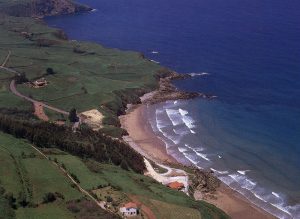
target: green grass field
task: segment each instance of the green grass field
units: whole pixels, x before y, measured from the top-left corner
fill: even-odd
[[[65,166],[67,171],[76,175],[80,181],[80,185],[85,189],[90,190],[100,185],[107,185],[108,183],[103,177],[90,171],[82,161],[77,157],[70,155],[49,155],[52,159],[56,158],[59,164],[64,164]]]
[[[71,186],[71,183],[67,177],[55,166],[48,160],[42,157],[27,143],[23,141],[12,137],[12,136],[0,133],[0,186],[4,188],[6,193],[11,192],[18,202],[19,193],[24,193],[26,196],[29,202],[39,206],[33,208],[29,207],[23,208],[18,206],[17,214],[17,218],[71,218],[71,213],[65,208],[65,202],[80,198],[83,196],[79,191]],[[44,195],[49,192],[58,192],[64,196],[64,201],[58,201],[52,204],[42,204]]]
[[[83,195],[77,191],[77,189],[71,187],[71,183],[60,171],[60,170],[47,160],[43,158],[44,159],[38,158],[34,158],[30,159],[24,159],[24,165],[28,173],[28,177],[29,177],[33,192],[33,199],[34,203],[41,203],[45,194],[49,192],[54,192],[52,193],[58,192],[64,195],[66,201],[67,201],[79,198]]]
[[[49,84],[48,86],[38,89],[31,88],[26,85],[19,86],[18,90],[22,93],[68,111],[73,107],[77,108],[79,111],[83,111],[95,108],[102,110],[99,106],[114,103],[119,106],[121,103],[115,91],[123,91],[127,89],[154,88],[157,83],[153,77],[161,66],[142,58],[139,53],[133,52],[125,52],[114,49],[108,49],[96,44],[70,41],[67,41],[57,38],[56,34],[57,30],[48,27],[29,18],[21,18],[2,16],[0,20],[3,24],[0,28],[1,39],[0,40],[0,61],[4,60],[8,52],[11,51],[11,56],[6,66],[14,69],[20,72],[25,72],[27,77],[32,80],[41,77],[45,77]],[[52,45],[45,47],[36,46],[39,39],[51,40]],[[55,75],[45,75],[48,67],[53,68]],[[30,33],[34,35],[29,39],[22,36],[22,32]],[[81,52],[74,52],[75,47]]]
[[[165,218],[180,219],[184,218],[189,219],[201,219],[201,215],[199,211],[195,209],[184,207],[178,205],[170,204],[163,202],[155,200],[150,200],[150,204],[149,205],[159,217],[160,218]]]
[[[46,205],[42,205],[36,208],[19,208],[16,212],[16,218],[19,219],[54,219],[52,218],[61,219],[73,219],[74,215],[66,209],[66,207],[64,203],[51,203]]]

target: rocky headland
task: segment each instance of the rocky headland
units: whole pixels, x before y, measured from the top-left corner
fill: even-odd
[[[172,83],[172,81],[176,80],[180,80],[187,79],[193,77],[189,74],[180,74],[176,72],[172,71],[164,70],[164,72],[160,72],[158,73],[159,81],[159,87],[156,91],[152,92],[152,93],[151,97],[144,100],[143,102],[149,104],[154,104],[162,102],[169,100],[175,100],[192,99],[198,97],[209,99],[215,98],[215,96],[197,92],[189,92],[181,90],[175,87]]]
[[[52,16],[59,15],[76,13],[81,12],[90,11],[93,9],[88,6],[76,3],[70,0],[34,0],[28,1],[30,0],[26,0],[21,3],[0,3],[0,13],[4,13],[11,16],[22,17],[37,17],[41,18],[47,16]]]

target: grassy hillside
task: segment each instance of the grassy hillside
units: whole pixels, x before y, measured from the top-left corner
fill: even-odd
[[[112,104],[111,101],[120,104],[116,92],[128,89],[152,88],[156,85],[156,81],[153,77],[160,67],[158,65],[144,59],[138,53],[132,52],[123,52],[113,49],[108,49],[96,44],[66,41],[58,38],[59,32],[29,18],[20,18],[3,16],[0,20],[1,23],[0,28],[1,37],[0,44],[0,60],[4,60],[9,50],[12,53],[6,66],[14,69],[20,72],[25,72],[28,79],[32,80],[40,77],[44,77],[49,81],[49,85],[43,88],[37,89],[30,88],[24,84],[19,89],[21,92],[60,108],[68,110],[72,107],[76,107],[81,111],[93,108],[98,108],[102,105]],[[38,46],[39,39],[50,43],[52,45],[46,46]],[[55,73],[54,75],[45,75],[47,67],[51,67]],[[33,37],[27,38],[21,34],[25,32],[32,35]],[[10,76],[6,73],[4,77]]]
[[[70,181],[57,166],[53,165],[51,161],[46,159],[41,156],[27,143],[22,140],[16,139],[7,134],[0,133],[0,158],[1,162],[0,171],[0,187],[5,189],[4,195],[11,194],[17,200],[14,202],[15,208],[15,218],[72,218],[81,212],[76,211],[71,207],[75,202],[71,200],[82,200],[83,196],[78,190],[73,187]],[[118,212],[118,206],[134,198],[150,209],[155,214],[157,218],[185,218],[228,218],[216,208],[203,202],[196,202],[184,194],[167,188],[148,177],[128,171],[123,170],[119,167],[108,164],[103,164],[90,160],[82,160],[75,156],[70,155],[57,149],[43,149],[44,153],[54,161],[64,166],[66,170],[76,176],[82,187],[95,194],[98,199],[106,201],[108,196],[112,198],[110,206],[111,210]],[[44,203],[43,199],[48,192],[60,194],[62,198],[57,198],[57,200],[51,203]],[[6,209],[6,213],[13,209],[0,200],[0,208]],[[21,204],[21,197],[25,197],[28,204],[23,208]],[[179,209],[176,217],[172,214],[172,209]]]
[[[37,89],[25,84],[18,86],[18,90],[22,93],[49,104],[68,111],[74,106],[79,112],[91,109],[97,109],[106,115],[106,124],[116,124],[116,115],[124,111],[127,102],[134,102],[138,101],[138,96],[145,92],[155,88],[157,84],[155,77],[160,66],[143,58],[140,53],[132,52],[125,52],[114,49],[108,49],[96,44],[71,41],[67,41],[64,34],[58,30],[50,28],[39,21],[31,18],[22,18],[0,15],[0,60],[1,64],[5,60],[8,53],[11,52],[9,59],[5,66],[20,72],[24,72],[29,80],[34,80],[43,77],[50,83],[45,87]],[[12,95],[9,91],[8,87],[10,79],[15,75],[0,68],[0,107],[16,107],[27,108],[31,106],[19,98]],[[51,67],[55,74],[48,75],[46,69]],[[51,114],[51,116],[56,118],[60,116]]]

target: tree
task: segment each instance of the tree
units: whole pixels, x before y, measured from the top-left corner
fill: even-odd
[[[127,161],[122,160],[121,164],[120,165],[121,168],[125,170],[129,170],[128,166],[126,162]]]
[[[25,73],[18,73],[15,77],[15,81],[18,85],[19,84],[25,83],[29,81],[27,78]]]
[[[16,203],[15,205],[16,199],[13,195],[14,194],[10,192],[6,194],[5,197],[7,199],[9,206],[10,206],[15,209],[16,209]]]
[[[46,69],[47,75],[51,75],[55,74],[55,73],[53,69],[49,67],[49,68]]]
[[[18,197],[18,202],[20,205],[21,206],[24,208],[25,207],[30,203],[27,201],[27,197],[26,196],[23,192],[19,192]]]
[[[45,194],[43,198],[43,203],[47,203],[54,202],[56,199],[56,197],[54,193],[48,192],[50,193]]]
[[[77,123],[79,119],[77,115],[77,112],[75,108],[72,108],[69,113],[69,117],[68,117],[70,122],[75,123],[76,121]]]
[[[106,199],[107,202],[112,202],[113,200],[114,199],[110,196],[107,196]]]
[[[78,178],[75,174],[71,173],[70,174],[71,176],[74,180],[75,181],[78,183],[80,183],[79,179]]]

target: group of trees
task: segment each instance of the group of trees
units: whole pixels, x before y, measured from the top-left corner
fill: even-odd
[[[14,80],[15,78],[15,82],[18,84],[20,84],[24,83],[29,82],[28,78],[27,78],[25,73],[18,73],[17,75],[16,73]]]
[[[119,166],[119,165],[124,169],[131,169],[138,173],[143,173],[145,167],[143,157],[135,151],[127,144],[117,139],[114,139],[106,135],[100,131],[96,132],[87,127],[83,128],[79,131],[75,133],[69,127],[61,126],[45,122],[24,120],[20,118],[11,116],[4,115],[0,113],[0,130],[6,133],[11,134],[18,138],[24,138],[38,147],[43,147],[47,148],[52,147],[56,147],[71,154],[84,158],[92,158],[100,162],[112,163]]]

